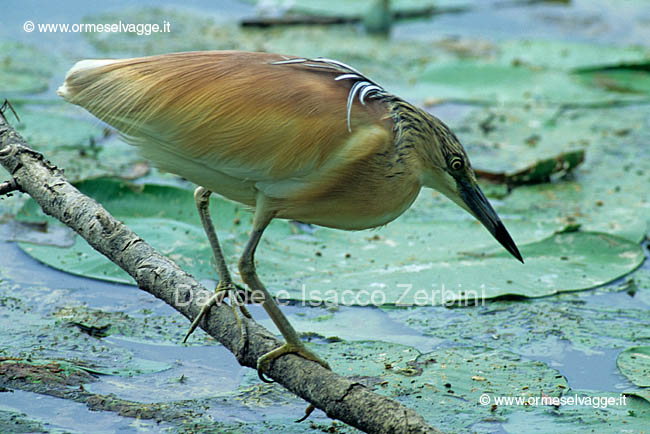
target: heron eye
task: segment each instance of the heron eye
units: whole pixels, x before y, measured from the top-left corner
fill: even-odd
[[[455,171],[457,171],[463,168],[463,163],[462,159],[458,157],[454,157],[450,162],[450,168]]]

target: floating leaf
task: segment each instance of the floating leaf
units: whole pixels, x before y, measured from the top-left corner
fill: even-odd
[[[144,160],[137,153],[135,148],[118,139],[116,135],[108,137],[111,133],[96,121],[85,119],[83,110],[69,104],[59,101],[46,108],[35,108],[29,105],[20,110],[21,122],[15,127],[19,132],[34,149],[42,153],[55,164],[65,169],[66,176],[72,181],[103,176],[120,176],[131,177],[133,172],[146,172],[146,168],[142,171],[138,164]]]
[[[565,175],[584,161],[584,150],[579,150],[560,154],[552,158],[537,161],[530,166],[513,173],[496,173],[479,169],[475,170],[477,176],[497,182],[504,183],[508,185],[514,185],[535,184],[549,182],[552,175],[559,174]]]
[[[510,396],[526,400],[541,396],[561,397],[568,388],[566,379],[543,363],[526,359],[513,353],[482,348],[462,347],[448,348],[422,354],[407,346],[380,342],[333,343],[324,348],[315,348],[328,361],[336,372],[354,376],[377,392],[397,399],[423,416],[432,424],[446,431],[467,431],[478,417],[490,417],[496,409],[498,417],[506,419],[510,414],[525,410],[525,406],[493,406],[495,397]]]
[[[512,40],[500,44],[498,50],[491,50],[478,58],[470,59],[464,58],[464,52],[455,59],[441,62],[438,58],[430,63],[421,74],[415,88],[405,91],[413,95],[424,95],[441,100],[449,99],[490,104],[497,102],[505,103],[568,104],[601,104],[625,101],[647,101],[650,82],[648,78],[646,60],[650,53],[645,47],[623,47],[569,42]],[[615,66],[601,66],[603,59],[609,59]]]
[[[641,62],[650,55],[650,50],[646,47],[640,45],[636,46],[626,46],[588,43],[582,42],[550,40],[530,40],[512,39],[499,44],[498,61],[504,64],[521,64],[548,69],[557,69],[569,72],[579,69],[594,68],[602,65],[605,58],[611,64],[617,64]]]
[[[139,186],[108,180],[94,180],[80,183],[78,187],[81,191],[99,200],[115,217],[124,222],[164,254],[168,255],[187,271],[200,277],[213,278],[214,274],[210,263],[211,253],[196,211],[191,191],[178,188],[151,185]],[[133,283],[131,277],[94,250],[82,239],[77,237],[74,245],[66,249],[28,243],[19,243],[25,250],[43,262],[75,274],[122,283]],[[218,225],[226,252],[230,252],[229,237],[221,231],[227,231],[233,227],[238,207],[230,202],[216,198],[212,202],[214,215],[231,222],[227,226],[223,224]],[[54,228],[61,225],[57,220],[43,216],[39,206],[31,199],[20,213],[19,220],[30,221],[48,221],[48,228]]]
[[[49,81],[54,64],[54,60],[45,53],[35,47],[18,42],[0,41],[0,99],[9,98],[21,95],[40,93],[47,90]]]
[[[113,12],[106,12],[90,15],[83,18],[84,23],[146,23],[150,25],[158,25],[160,30],[146,34],[147,29],[143,26],[139,32],[86,32],[82,34],[93,47],[104,54],[138,56],[184,51],[226,49],[242,49],[241,43],[238,39],[239,33],[235,25],[231,23],[217,23],[212,14],[208,16],[195,12],[162,7],[132,7]],[[227,8],[222,8],[221,13],[228,13]],[[166,24],[169,30],[165,32]]]
[[[635,397],[645,400],[649,405],[650,403],[650,389],[646,388],[643,389],[627,390],[623,393],[628,396]]]
[[[629,348],[620,353],[617,359],[617,365],[620,371],[634,384],[641,387],[650,387],[650,346],[641,346]]]
[[[473,166],[481,171],[495,173],[514,173],[524,171],[538,160],[551,159],[559,153],[585,152],[585,161],[566,179],[548,184],[520,187],[504,198],[499,211],[507,215],[527,215],[538,223],[536,239],[543,238],[540,228],[547,228],[554,232],[569,224],[582,224],[582,230],[604,232],[621,236],[636,242],[644,238],[650,224],[650,197],[647,186],[650,182],[650,173],[647,169],[647,144],[650,139],[646,121],[650,113],[650,105],[632,107],[562,110],[536,107],[526,108],[476,109],[454,127],[465,146]],[[532,229],[508,226],[516,241]]]
[[[650,63],[639,63],[634,64],[610,65],[588,68],[582,68],[575,71],[575,74],[584,82],[590,85],[607,90],[626,94],[631,93],[650,95]]]
[[[419,201],[420,205],[376,235],[365,232],[348,233],[329,229],[320,229],[311,236],[293,235],[285,222],[275,221],[267,230],[258,255],[260,276],[283,297],[306,301],[330,301],[336,304],[417,304],[433,305],[462,300],[474,300],[512,294],[534,297],[588,288],[606,283],[636,268],[644,259],[643,251],[638,244],[605,234],[575,232],[554,235],[544,240],[520,246],[527,265],[521,265],[499,247],[479,224],[469,217],[459,221],[460,210],[450,210],[449,220],[439,213],[435,225],[431,226],[431,202]],[[199,278],[215,278],[208,243],[198,219],[190,191],[169,187],[149,185],[135,188],[115,181],[98,180],[81,183],[79,189],[97,200],[116,217],[187,271]],[[89,247],[84,240],[78,238],[73,247],[65,249],[22,242],[21,246],[28,254],[47,264],[77,274],[120,282],[133,281],[123,271]],[[211,201],[224,248],[233,269],[247,239],[249,223],[237,225],[240,211],[237,205],[216,197]],[[19,218],[33,221],[45,218],[32,202],[25,207]],[[477,250],[468,250],[467,237],[474,237]]]
[[[590,104],[624,100],[629,101],[639,101],[648,100],[643,96],[631,94],[620,95],[612,95],[602,90],[583,86],[580,81],[563,71],[539,69],[525,65],[507,65],[496,63],[465,61],[437,62],[427,67],[419,77],[418,82],[408,93],[434,97],[441,100],[453,100],[474,103],[534,103],[550,105],[563,104]]]

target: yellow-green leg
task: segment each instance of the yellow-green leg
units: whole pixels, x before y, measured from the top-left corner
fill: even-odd
[[[212,192],[202,187],[198,187],[194,193],[194,198],[201,221],[212,249],[219,277],[219,282],[215,290],[215,294],[202,306],[201,310],[193,322],[183,341],[185,342],[198,326],[201,320],[215,304],[221,303],[226,296],[229,296],[232,308],[240,330],[242,346],[245,345],[247,337],[246,327],[240,317],[239,311],[248,318],[252,318],[239,295],[239,289],[233,284],[232,279],[223,255],[209,212],[209,200]]]
[[[263,233],[273,217],[273,214],[265,209],[265,201],[263,196],[259,194],[257,203],[252,233],[239,262],[239,269],[242,278],[255,295],[262,295],[264,300],[262,305],[285,339],[285,344],[261,356],[257,362],[257,368],[260,379],[265,382],[273,382],[264,378],[264,373],[272,361],[285,354],[294,353],[320,364],[330,370],[327,362],[323,360],[305,346],[294,329],[273,298],[257,276],[254,263],[254,254]]]

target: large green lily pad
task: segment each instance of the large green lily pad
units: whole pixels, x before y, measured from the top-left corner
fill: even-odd
[[[183,268],[201,278],[214,278],[210,263],[211,254],[202,227],[198,218],[191,191],[179,188],[151,185],[141,186],[103,179],[83,182],[78,185],[81,191],[99,200],[114,216],[123,221],[139,234],[149,233],[149,242],[178,263]],[[40,246],[21,243],[25,250],[44,262],[80,275],[124,283],[132,283],[132,279],[123,271],[92,249],[83,239],[77,238],[76,244],[69,249],[55,247],[48,253]],[[229,254],[232,250],[230,242],[234,225],[235,216],[239,214],[239,208],[228,201],[217,199],[212,201],[213,205],[212,213],[223,219],[219,227],[225,250]],[[43,218],[42,211],[33,201],[29,201],[21,212],[19,220],[30,221],[38,221]],[[47,218],[51,225],[62,225],[55,220]],[[165,202],[167,206],[159,207]],[[230,222],[227,226],[224,222]]]
[[[564,360],[569,350],[601,360],[614,357],[621,349],[650,339],[650,321],[645,302],[649,288],[637,287],[633,284],[649,274],[649,267],[645,266],[630,275],[631,279],[626,284],[579,293],[565,293],[552,298],[532,300],[497,300],[475,308],[449,311],[436,308],[404,308],[384,307],[384,311],[392,321],[397,322],[396,331],[405,326],[412,332],[417,332],[429,337],[431,342],[438,345],[445,341],[482,343],[496,349],[516,352],[531,358],[543,357]],[[329,331],[327,321],[323,326],[313,321],[309,330],[314,332]],[[412,344],[424,348],[418,339]],[[568,360],[569,365],[577,362]]]
[[[598,46],[591,44],[551,41],[526,41],[516,40],[504,42],[492,50],[474,51],[475,55],[468,58],[468,50],[456,51],[458,43],[447,45],[450,52],[456,56],[442,62],[438,60],[431,62],[420,75],[414,89],[404,90],[409,94],[418,94],[441,100],[450,99],[476,103],[537,104],[553,105],[560,104],[602,104],[626,101],[647,101],[647,72],[640,70],[650,54],[646,48],[638,47]],[[603,58],[612,63],[603,68]]]
[[[582,43],[567,41],[539,40],[509,40],[499,44],[498,59],[503,64],[523,64],[541,68],[563,70],[571,73],[577,69],[592,68],[600,66],[605,61],[610,64],[625,64],[637,62],[641,62],[650,56],[650,51],[647,47],[639,46],[622,46]]]
[[[644,238],[649,226],[650,193],[647,187],[650,183],[650,173],[646,168],[648,135],[647,119],[650,114],[650,105],[632,107],[570,110],[562,111],[542,107],[495,109],[476,109],[460,122],[453,124],[466,148],[474,167],[485,171],[512,173],[529,166],[539,160],[552,157],[561,152],[584,150],[586,160],[567,180],[518,188],[504,198],[501,212],[512,215],[530,215],[537,223],[537,238],[541,238],[539,231],[556,230],[571,224],[581,224],[583,230],[606,232],[639,242]],[[519,228],[516,224],[510,228],[517,241],[529,231],[529,227]]]
[[[54,164],[65,169],[66,176],[72,181],[105,176],[118,176],[128,178],[140,176],[148,171],[148,167],[133,147],[128,145],[97,121],[88,119],[83,110],[75,106],[58,101],[47,107],[24,106],[20,111],[21,122],[16,124],[16,129],[34,149],[44,154]]]
[[[420,200],[409,212],[380,232],[346,232],[320,228],[312,235],[294,235],[286,222],[276,221],[268,228],[258,254],[260,276],[282,297],[315,302],[323,300],[339,304],[439,304],[461,299],[475,300],[509,294],[537,297],[564,291],[585,289],[608,282],[636,268],[644,259],[643,253],[638,244],[606,234],[580,232],[559,234],[520,247],[528,263],[522,266],[496,245],[483,228],[469,217],[459,220],[462,211],[443,205],[444,214],[430,206],[432,201]],[[79,184],[80,190],[94,198],[156,248],[198,278],[214,278],[208,244],[197,217],[190,190],[152,185],[136,187],[110,180],[95,180]],[[88,246],[84,240],[79,238],[70,249],[24,242],[20,244],[25,251],[42,262],[76,274],[121,282],[132,282],[130,277]],[[213,210],[226,254],[233,269],[246,241],[251,214],[242,213],[240,207],[223,199],[213,198]],[[19,219],[34,221],[46,219],[33,201],[21,211]],[[467,239],[473,239],[472,248],[468,249]]]
[[[617,359],[617,365],[620,371],[634,384],[641,387],[650,387],[650,346],[641,346],[629,348],[620,353]]]
[[[541,69],[530,65],[506,64],[488,62],[462,61],[437,62],[427,67],[420,76],[414,90],[428,96],[444,100],[453,100],[474,103],[540,103],[549,105],[564,104],[590,104],[624,100],[629,101],[648,100],[645,96],[633,94],[613,95],[597,88],[585,87],[582,82],[563,71]]]
[[[92,144],[97,142],[104,136],[104,129],[98,122],[82,119],[83,110],[71,105],[61,102],[47,107],[40,107],[24,106],[19,110],[21,122],[15,125],[16,129],[34,149],[48,153],[59,151],[63,148],[85,148],[86,153],[93,153]]]

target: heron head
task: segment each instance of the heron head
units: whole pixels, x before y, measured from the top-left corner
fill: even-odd
[[[433,131],[433,143],[426,145],[426,154],[422,181],[423,185],[439,191],[480,221],[501,245],[518,260],[523,263],[522,257],[515,243],[497,214],[483,193],[477,182],[476,177],[466,153],[460,142],[446,125],[434,118]]]

